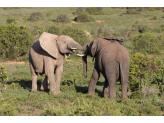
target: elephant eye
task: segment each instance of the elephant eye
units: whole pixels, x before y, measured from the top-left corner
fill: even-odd
[[[63,42],[66,43],[66,41]]]

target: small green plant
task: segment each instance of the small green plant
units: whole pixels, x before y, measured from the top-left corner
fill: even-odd
[[[90,22],[95,21],[94,18],[93,18],[87,14],[85,13],[87,12],[81,12],[80,15],[79,13],[77,17],[75,17],[74,21],[81,22]]]
[[[0,90],[3,95],[3,93],[6,87],[5,86],[5,85],[7,81],[7,71],[5,66],[0,64]]]
[[[43,18],[42,14],[38,12],[35,12],[31,14],[28,20],[31,21],[36,21],[44,19]]]
[[[77,11],[72,13],[74,15],[78,15],[80,13],[85,11],[85,8],[83,7],[79,7],[75,10]]]
[[[86,12],[87,12],[92,15],[101,15],[105,14],[103,11],[103,7],[88,7],[86,8]]]
[[[13,23],[16,24],[16,20],[14,19],[8,18],[6,21],[7,24]]]
[[[162,48],[162,43],[159,39],[158,41],[157,38],[153,33],[142,33],[144,34],[140,34],[134,37],[133,36],[132,43],[134,47],[134,51],[136,52],[140,52],[145,54],[146,53],[150,54],[154,53],[157,54],[161,52]]]
[[[151,7],[147,9],[149,10],[147,11],[155,11],[155,8]]]
[[[150,19],[153,20],[157,20],[157,16],[155,15]]]
[[[58,15],[55,20],[52,21],[56,22],[69,22],[70,21],[66,14],[60,14],[62,15]]]

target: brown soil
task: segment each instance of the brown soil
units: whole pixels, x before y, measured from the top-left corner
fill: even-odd
[[[103,20],[96,20],[97,23],[101,23],[105,21]]]
[[[0,62],[0,64],[13,64],[22,65],[26,63],[24,61],[18,62],[12,61],[9,61],[5,62]]]

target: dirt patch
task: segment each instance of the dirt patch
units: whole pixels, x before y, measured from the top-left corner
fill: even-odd
[[[97,23],[101,23],[105,21],[103,20],[96,20]]]
[[[0,62],[0,64],[13,64],[22,65],[26,63],[24,61],[18,62],[12,61],[9,61],[5,62]]]
[[[79,24],[79,23],[75,21],[71,21],[71,23],[78,24]]]

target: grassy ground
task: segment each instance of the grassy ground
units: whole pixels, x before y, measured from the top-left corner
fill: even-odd
[[[6,87],[2,93],[0,93],[0,115],[30,115],[34,116],[39,115],[43,116],[50,115],[58,115],[60,116],[71,115],[69,116],[76,115],[115,116],[164,116],[164,97],[158,94],[147,96],[143,96],[138,91],[133,93],[128,99],[121,100],[121,87],[118,81],[116,87],[116,99],[110,100],[107,98],[101,98],[104,82],[104,78],[101,76],[96,86],[95,92],[96,90],[95,96],[87,95],[88,85],[90,78],[92,74],[94,62],[92,62],[92,58],[88,57],[88,69],[87,78],[83,78],[83,71],[81,58],[77,57],[73,55],[69,59],[65,59],[64,64],[64,70],[61,83],[61,89],[62,93],[55,96],[53,96],[48,92],[40,91],[39,87],[44,79],[44,75],[42,76],[38,76],[38,92],[31,92],[31,78],[28,61],[27,60],[25,65],[6,65],[8,74],[8,80],[6,84]],[[34,8],[30,8],[16,8],[8,9],[0,8],[0,24],[6,24],[6,20],[9,18],[16,19],[17,25],[27,25],[30,27],[37,25],[47,26],[52,25],[71,25],[81,27],[86,30],[90,32],[94,29],[101,27],[106,27],[109,29],[114,30],[115,33],[120,33],[122,29],[130,28],[137,20],[141,23],[149,26],[153,28],[156,27],[160,27],[163,23],[163,12],[160,10],[146,12],[136,15],[130,15],[124,14],[127,10],[124,8],[104,8],[104,11],[108,14],[104,15],[90,15],[96,20],[101,20],[101,23],[96,22],[78,23],[75,24],[70,22],[65,24],[51,21],[56,18],[56,16],[62,13],[66,13],[68,17],[72,20],[78,15],[71,14],[77,9],[73,7],[65,8],[57,8],[59,7],[51,8]],[[43,14],[44,19],[39,21],[33,22],[26,21],[33,12],[39,12]],[[152,55],[163,60],[163,53],[157,55]],[[158,19],[156,20],[150,20],[155,14]],[[128,48],[129,52],[132,50]],[[130,42],[125,42],[126,44]],[[26,60],[29,58],[25,58]]]

